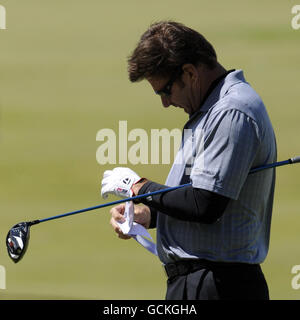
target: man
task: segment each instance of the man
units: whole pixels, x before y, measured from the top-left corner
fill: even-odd
[[[268,287],[260,266],[266,257],[269,245],[270,228],[275,182],[275,169],[270,169],[248,176],[251,168],[276,161],[276,144],[273,129],[263,102],[257,94],[245,80],[241,70],[227,70],[218,62],[214,48],[201,34],[181,24],[175,22],[163,21],[152,25],[142,36],[135,50],[129,59],[129,78],[133,82],[145,79],[150,83],[155,93],[161,96],[163,107],[175,106],[184,109],[189,115],[189,119],[184,128],[189,134],[183,137],[181,146],[165,185],[161,185],[140,176],[128,168],[116,168],[111,171],[105,171],[102,183],[102,197],[110,193],[125,197],[146,193],[168,187],[191,182],[192,185],[170,192],[143,199],[144,206],[135,206],[135,220],[148,228],[157,228],[157,244],[158,256],[164,265],[168,277],[166,299],[269,299]],[[122,233],[117,223],[123,221],[124,205],[119,205],[111,210],[112,217],[111,224],[121,239],[129,238]]]

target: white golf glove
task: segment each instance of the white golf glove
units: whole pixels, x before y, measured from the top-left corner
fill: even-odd
[[[126,197],[130,197],[134,194],[131,189],[132,185],[142,179],[135,172],[128,168],[122,167],[117,167],[112,170],[106,170],[103,175],[101,195],[104,199],[108,197],[108,194],[114,194],[114,195],[126,198]]]

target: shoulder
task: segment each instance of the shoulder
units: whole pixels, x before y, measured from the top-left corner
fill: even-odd
[[[215,105],[211,110],[212,114],[219,112],[225,112],[229,110],[235,110],[241,112],[250,117],[255,121],[257,121],[261,118],[261,114],[265,113],[266,109],[264,103],[260,97],[251,86],[247,83],[240,82],[236,84],[229,88],[225,95],[221,98],[218,101]]]
[[[260,137],[264,135],[265,128],[270,127],[270,123],[266,108],[261,98],[251,86],[246,82],[238,82],[231,86],[225,94],[217,101],[213,107],[208,110],[206,117],[208,126],[212,125],[214,126],[222,121],[227,121],[229,126],[233,127],[235,123],[247,123],[255,130],[258,137]],[[243,128],[250,127],[243,125],[242,127]]]

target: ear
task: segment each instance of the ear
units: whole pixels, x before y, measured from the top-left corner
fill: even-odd
[[[199,76],[198,72],[197,67],[192,64],[184,64],[182,67],[183,72],[185,77],[189,80],[193,82],[193,81],[197,80]]]

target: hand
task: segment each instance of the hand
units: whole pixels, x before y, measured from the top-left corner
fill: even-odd
[[[113,194],[124,198],[133,196],[132,186],[141,179],[135,172],[128,168],[121,167],[117,167],[112,170],[108,170],[104,172],[102,183],[101,195],[103,198],[107,198],[108,194]]]
[[[121,239],[130,239],[131,237],[127,235],[123,234],[117,222],[123,222],[125,221],[124,214],[125,208],[125,204],[121,204],[113,208],[109,211],[112,217],[110,221],[110,223],[115,231]],[[142,205],[135,205],[134,208],[134,221],[142,225],[146,228],[149,228],[151,217],[151,215],[149,207]]]

